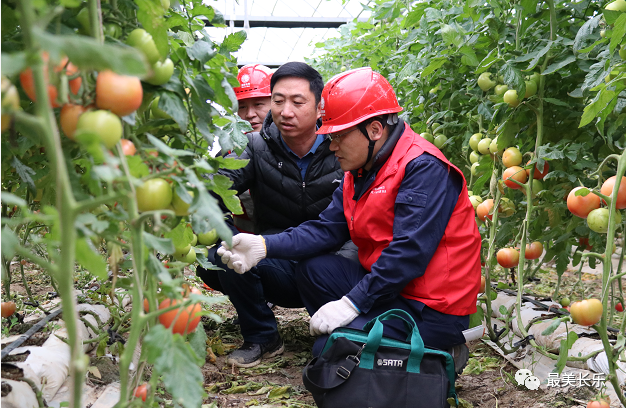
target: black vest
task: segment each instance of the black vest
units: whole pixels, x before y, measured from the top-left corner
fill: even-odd
[[[232,187],[240,194],[249,189],[254,203],[254,215],[257,233],[276,233],[310,220],[319,218],[319,214],[330,204],[333,192],[339,185],[343,177],[343,172],[333,152],[329,150],[330,141],[326,139],[315,151],[303,179],[293,154],[287,151],[283,145],[279,131],[269,113],[264,122],[262,131],[248,134],[249,143],[240,158],[251,160],[246,167],[236,170],[220,170],[221,174],[228,176],[234,183]]]

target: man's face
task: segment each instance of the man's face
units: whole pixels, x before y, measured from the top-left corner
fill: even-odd
[[[331,141],[329,149],[334,152],[341,167],[344,172],[358,169],[364,166],[368,151],[369,142],[359,130],[356,126],[331,134]]]
[[[305,79],[297,77],[286,77],[277,81],[272,91],[271,104],[272,117],[274,122],[283,136],[292,138],[300,136],[308,137],[315,132],[317,120],[321,115],[313,93],[311,92],[309,81]]]
[[[238,101],[239,105],[238,113],[239,117],[250,122],[254,132],[258,132],[261,130],[263,122],[270,108],[270,104],[271,98],[269,97],[260,97],[243,99]]]

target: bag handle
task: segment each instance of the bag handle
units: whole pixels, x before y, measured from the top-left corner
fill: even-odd
[[[365,325],[367,327],[372,323],[372,327],[369,332],[367,340],[360,358],[360,366],[366,369],[373,369],[374,364],[375,354],[379,347],[383,336],[383,321],[393,318],[398,318],[403,320],[412,327],[410,334],[411,338],[410,345],[410,352],[407,367],[407,372],[420,373],[420,366],[425,352],[425,348],[423,340],[420,335],[419,330],[411,315],[405,311],[400,309],[392,309],[382,314]]]

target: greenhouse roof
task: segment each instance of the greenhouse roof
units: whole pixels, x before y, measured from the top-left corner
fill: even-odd
[[[344,4],[339,0],[222,0],[206,3],[223,13],[227,28],[207,27],[207,31],[212,38],[221,41],[226,35],[244,29],[248,32],[248,37],[236,55],[240,65],[259,63],[272,67],[276,67],[288,61],[304,61],[305,57],[310,58],[318,52],[315,44],[328,38],[338,37],[338,26],[357,18],[361,21],[366,21],[370,14],[358,1],[348,1]]]

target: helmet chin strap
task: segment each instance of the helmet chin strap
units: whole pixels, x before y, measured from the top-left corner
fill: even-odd
[[[367,126],[362,123],[358,123],[357,127],[362,134],[367,138],[369,142],[368,149],[368,155],[365,163],[362,169],[367,165],[372,158],[375,145],[376,141],[371,139],[370,138],[366,127]]]

